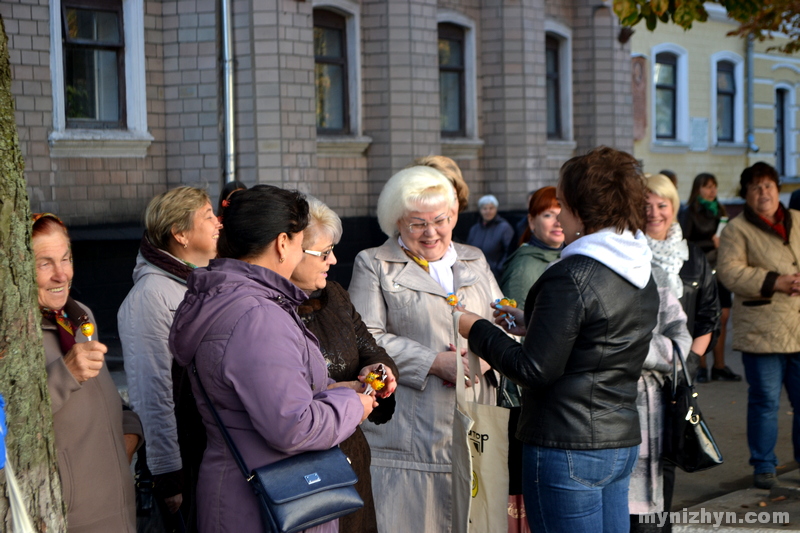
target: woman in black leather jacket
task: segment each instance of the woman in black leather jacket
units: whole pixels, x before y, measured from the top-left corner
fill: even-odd
[[[522,346],[506,336],[492,323],[468,312],[459,319],[459,332],[469,339],[470,349],[524,389],[517,437],[523,441],[523,490],[529,523],[533,531],[626,532],[629,528],[627,495],[630,474],[637,459],[641,438],[636,407],[637,383],[657,319],[659,296],[651,275],[650,252],[643,233],[645,186],[634,157],[604,146],[586,155],[571,159],[562,167],[557,193],[562,209],[558,217],[567,240],[561,258],[543,274],[529,292],[524,313],[504,306],[496,314],[511,313],[520,326],[511,328],[511,333],[526,336]]]

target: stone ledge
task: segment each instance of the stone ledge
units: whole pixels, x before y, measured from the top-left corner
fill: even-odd
[[[50,133],[48,140],[50,148],[50,157],[55,158],[146,158],[148,148],[154,139],[149,133],[120,130],[76,130],[55,131]]]
[[[372,142],[372,138],[367,136],[344,136],[340,137],[334,136],[317,136],[317,157],[337,157],[341,158],[358,157],[362,156]]]

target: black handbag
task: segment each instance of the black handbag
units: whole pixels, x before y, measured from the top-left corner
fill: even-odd
[[[364,503],[354,487],[358,479],[348,459],[338,446],[327,450],[305,452],[250,471],[228,433],[205,390],[193,360],[192,371],[197,379],[199,387],[230,450],[246,480],[254,492],[258,501],[265,533],[295,533],[352,513],[363,507]]]
[[[663,458],[687,472],[694,472],[708,469],[723,464],[723,457],[710,431],[703,418],[697,402],[697,395],[687,369],[684,357],[677,345],[673,342],[673,375],[665,381],[664,390],[665,404]],[[677,364],[678,359],[681,363],[684,381],[679,382]]]

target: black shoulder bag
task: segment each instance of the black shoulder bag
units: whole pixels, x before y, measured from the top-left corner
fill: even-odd
[[[336,446],[328,450],[305,452],[253,470],[249,471],[204,388],[193,360],[192,372],[197,379],[199,387],[230,450],[246,480],[254,492],[258,501],[265,533],[295,533],[338,518],[356,511],[365,505],[354,487],[358,479],[344,453]]]
[[[665,406],[664,429],[663,458],[687,472],[701,471],[722,464],[723,457],[715,441],[700,412],[697,400],[697,393],[690,378],[683,355],[677,345],[673,341],[673,370],[671,378],[667,378],[663,389]],[[681,362],[684,380],[679,383],[677,364],[678,359]]]

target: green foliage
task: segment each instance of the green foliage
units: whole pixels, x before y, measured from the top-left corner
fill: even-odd
[[[746,37],[751,34],[758,41],[772,40],[773,33],[782,33],[789,37],[784,45],[770,47],[769,50],[776,50],[789,54],[800,51],[800,0],[717,0],[725,8],[729,17],[741,25],[727,35]],[[652,32],[660,22],[665,23],[671,21],[687,30],[691,29],[694,22],[706,22],[708,14],[704,6],[708,0],[613,0],[613,10],[624,26],[633,26],[644,20],[647,28]]]

